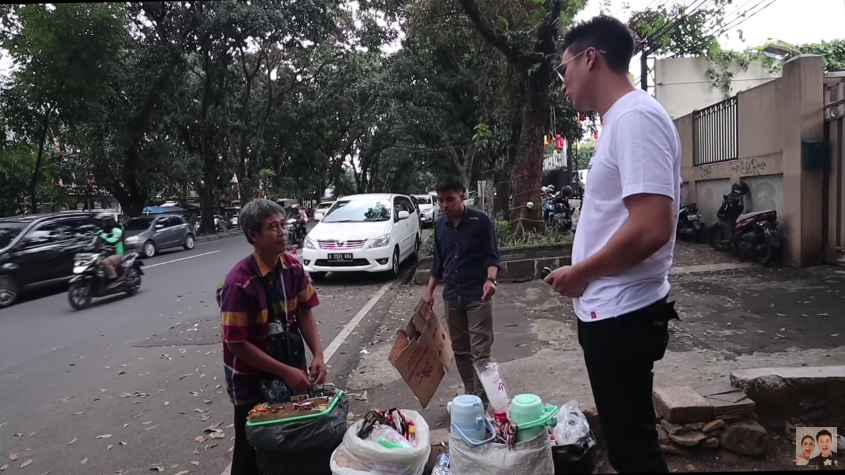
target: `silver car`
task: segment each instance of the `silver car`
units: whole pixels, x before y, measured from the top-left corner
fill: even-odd
[[[127,221],[123,225],[125,239],[124,243],[127,250],[137,250],[147,258],[152,257],[160,250],[177,247],[182,247],[186,250],[193,249],[195,244],[194,232],[193,227],[180,216],[173,215],[165,216],[145,216],[133,218]]]

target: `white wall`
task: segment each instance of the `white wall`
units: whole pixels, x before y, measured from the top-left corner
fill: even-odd
[[[713,87],[707,71],[710,67],[708,60],[702,57],[682,58],[660,59],[655,60],[655,97],[663,106],[674,120],[690,113],[696,109],[702,109],[710,105],[721,101],[726,98],[725,92],[720,88]],[[771,74],[767,68],[758,62],[752,62],[745,71],[734,69],[734,74],[729,95],[766,83],[780,76]]]

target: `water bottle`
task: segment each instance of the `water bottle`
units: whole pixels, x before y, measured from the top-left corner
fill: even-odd
[[[432,471],[431,475],[450,475],[450,456],[448,452],[439,455],[436,460],[436,463]]]

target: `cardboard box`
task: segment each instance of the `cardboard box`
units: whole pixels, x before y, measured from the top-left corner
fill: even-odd
[[[415,312],[405,330],[398,331],[396,339],[389,358],[390,363],[396,368],[420,402],[423,408],[427,407],[446,373],[454,357],[450,339],[433,308],[420,299],[415,308]]]

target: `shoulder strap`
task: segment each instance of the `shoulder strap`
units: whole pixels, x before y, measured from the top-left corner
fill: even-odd
[[[254,255],[250,255],[248,259],[250,265],[254,270],[257,280],[260,284],[264,293],[267,304],[268,318],[268,322],[273,321],[280,321],[284,331],[288,332],[288,327],[287,314],[280,318],[276,311],[274,303],[276,280],[272,281],[266,276],[261,275],[260,267],[257,262]]]

